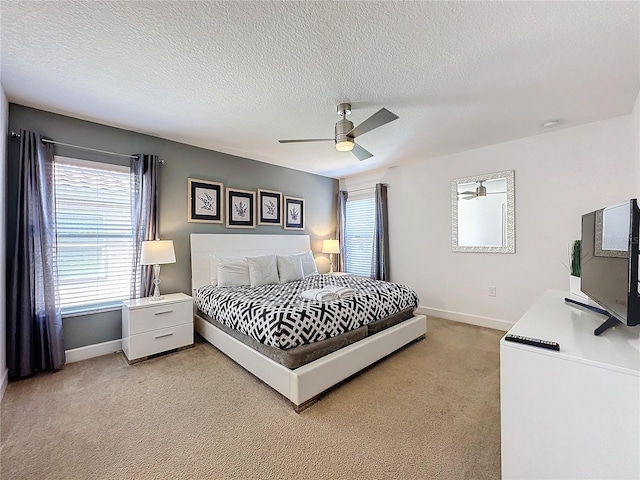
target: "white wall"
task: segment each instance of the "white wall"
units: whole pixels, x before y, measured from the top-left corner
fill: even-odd
[[[549,132],[536,136],[443,157],[419,161],[368,174],[341,180],[341,189],[362,188],[381,180],[389,185],[390,255],[392,280],[407,284],[418,292],[421,306],[428,313],[445,318],[508,329],[547,288],[568,289],[568,243],[580,237],[581,214],[640,195],[640,160],[638,147],[637,116],[628,115],[591,124]],[[453,178],[515,169],[516,254],[457,253],[451,252],[451,220],[450,183]],[[497,287],[497,297],[488,297],[488,285]]]
[[[633,129],[635,136],[635,157],[640,164],[640,92],[638,93],[632,114],[632,121]]]
[[[8,371],[6,367],[6,272],[6,256],[5,252],[6,246],[6,175],[7,149],[8,103],[4,91],[0,85],[0,198],[2,198],[2,208],[0,208],[0,402],[8,383]]]

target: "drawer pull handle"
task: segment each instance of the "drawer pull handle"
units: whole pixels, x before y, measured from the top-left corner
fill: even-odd
[[[167,311],[163,311],[154,313],[154,315],[160,315],[164,314],[171,313],[174,311],[172,310],[165,310]]]
[[[168,332],[170,333],[160,334],[162,335],[157,335],[153,338],[157,339],[165,337],[172,336],[173,334],[173,332]]]

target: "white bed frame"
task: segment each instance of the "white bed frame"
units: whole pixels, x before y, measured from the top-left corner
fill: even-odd
[[[202,318],[196,312],[194,316],[195,330],[213,345],[239,364],[290,400],[299,412],[316,401],[319,394],[407,344],[424,337],[426,333],[426,316],[417,314],[412,318],[293,370],[287,368],[272,360],[218,329]],[[262,235],[240,234],[191,234],[192,289],[210,283],[210,254],[245,256],[253,256],[273,253],[285,255],[310,251],[309,235]]]

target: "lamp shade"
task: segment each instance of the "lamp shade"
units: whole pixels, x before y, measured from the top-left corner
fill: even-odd
[[[141,265],[156,265],[172,263],[176,263],[173,241],[171,240],[155,240],[151,241],[142,241],[141,260]]]
[[[330,240],[323,240],[322,249],[322,253],[326,253],[335,254],[340,253],[339,241],[337,240],[332,239]]]

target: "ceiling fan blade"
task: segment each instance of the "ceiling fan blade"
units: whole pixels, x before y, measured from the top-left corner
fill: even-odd
[[[399,117],[386,109],[382,108],[377,112],[346,134],[350,137],[354,138],[359,136],[381,126],[386,124],[399,118]]]
[[[464,191],[466,192],[459,192],[458,195],[474,195],[475,197],[476,193],[477,192],[468,191]]]
[[[487,195],[492,194],[504,194],[507,192],[488,192],[486,193]]]
[[[350,153],[352,153],[361,161],[365,160],[373,156],[373,154],[372,154],[362,147],[354,142],[354,146]]]
[[[278,140],[279,143],[301,143],[314,142],[335,141],[335,139],[334,138],[331,138],[327,139],[298,139],[282,140]]]

